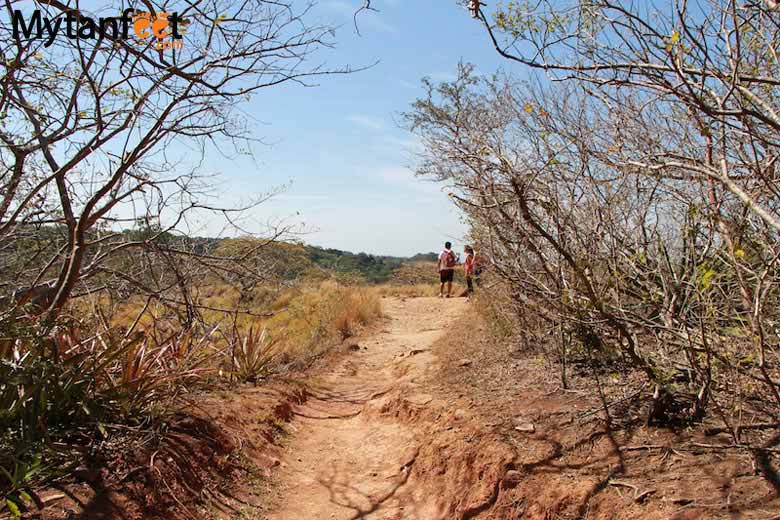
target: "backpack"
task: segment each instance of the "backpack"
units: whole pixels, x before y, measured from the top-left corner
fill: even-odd
[[[444,265],[446,269],[451,269],[455,267],[457,263],[457,260],[454,254],[450,249],[446,254],[443,260]]]

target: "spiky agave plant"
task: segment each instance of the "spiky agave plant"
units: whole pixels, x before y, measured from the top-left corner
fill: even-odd
[[[103,421],[112,416],[113,403],[100,393],[101,379],[98,374],[120,356],[126,345],[115,344],[114,349],[98,348],[97,336],[82,339],[82,330],[76,322],[50,326],[29,322],[22,331],[18,326],[13,336],[3,337],[3,355],[0,359],[0,499],[0,510],[5,509],[13,516],[19,516],[29,503],[35,488],[50,478],[68,471],[72,466],[62,442],[54,443],[79,435],[83,442]]]
[[[256,331],[253,325],[245,334],[235,331],[231,339],[230,349],[231,353],[231,375],[240,382],[255,382],[266,374],[281,344],[279,340],[271,337],[266,328]]]
[[[216,326],[204,334],[197,335],[190,329],[167,335],[159,333],[158,329],[153,325],[142,334],[134,335],[139,341],[125,337],[122,341],[127,342],[129,348],[123,349],[125,354],[113,371],[109,371],[105,374],[110,381],[103,389],[104,393],[112,395],[128,417],[144,413],[155,407],[176,401],[176,397],[202,386],[218,373],[218,358],[223,355],[223,350],[216,347],[212,339],[217,329]]]
[[[212,346],[210,340],[213,330],[197,336],[191,330],[167,337],[148,331],[128,334],[118,329],[104,329],[91,334],[83,323],[74,321],[51,326],[30,323],[26,331],[15,330],[14,337],[1,337],[0,362],[0,499],[4,509],[16,515],[27,500],[28,492],[47,478],[67,471],[69,449],[73,443],[88,444],[96,437],[108,437],[111,424],[139,424],[170,407],[180,395],[204,384],[217,369],[217,360],[223,353]]]

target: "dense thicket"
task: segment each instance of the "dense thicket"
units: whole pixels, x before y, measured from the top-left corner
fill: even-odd
[[[547,74],[525,83],[504,75],[478,77],[471,66],[462,64],[456,81],[440,84],[426,83],[427,93],[405,117],[410,127],[422,137],[426,150],[418,173],[451,182],[456,188],[453,198],[469,218],[473,235],[509,293],[508,307],[523,333],[545,340],[540,344],[561,361],[573,356],[585,359],[593,375],[606,365],[628,385],[640,374],[652,403],[647,418],[664,422],[718,417],[730,426],[757,420],[777,422],[780,409],[780,359],[778,355],[780,190],[778,182],[778,38],[780,18],[766,4],[744,5],[725,0],[697,3],[695,9],[683,1],[626,4],[599,0],[583,2],[510,3],[484,22],[498,50],[509,59]]]

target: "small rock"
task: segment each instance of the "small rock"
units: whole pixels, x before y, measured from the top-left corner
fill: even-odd
[[[466,367],[471,365],[472,364],[472,360],[468,359],[463,359],[458,362],[458,366],[462,367]]]
[[[457,420],[461,420],[465,418],[466,416],[466,411],[462,409],[456,409],[454,413],[454,418]]]
[[[535,431],[535,427],[533,423],[523,423],[515,426],[515,430],[520,432],[523,433],[534,433]]]
[[[347,348],[348,350],[353,351],[358,351],[361,349],[360,345],[356,344],[350,344]]]

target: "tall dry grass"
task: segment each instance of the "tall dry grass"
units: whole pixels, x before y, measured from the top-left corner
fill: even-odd
[[[199,311],[200,329],[211,331],[209,342],[211,348],[225,352],[221,374],[225,377],[242,381],[255,380],[282,364],[298,363],[319,355],[335,344],[353,336],[382,315],[381,297],[393,292],[387,288],[342,285],[334,281],[324,281],[300,286],[275,289],[265,287],[255,288],[248,294],[242,294],[235,288],[215,282],[199,287],[196,294]],[[149,303],[140,298],[132,298],[101,311],[110,325],[120,329],[135,325],[136,329],[146,334],[161,330],[174,331],[179,327],[179,313],[170,305],[157,302]]]
[[[364,287],[342,286],[328,280],[316,286],[297,290],[295,294],[284,294],[279,296],[288,301],[287,307],[266,321],[266,325],[280,340],[284,345],[285,358],[289,361],[302,361],[319,355],[333,345],[355,335],[362,329],[382,316],[381,300],[380,295],[374,288]]]

